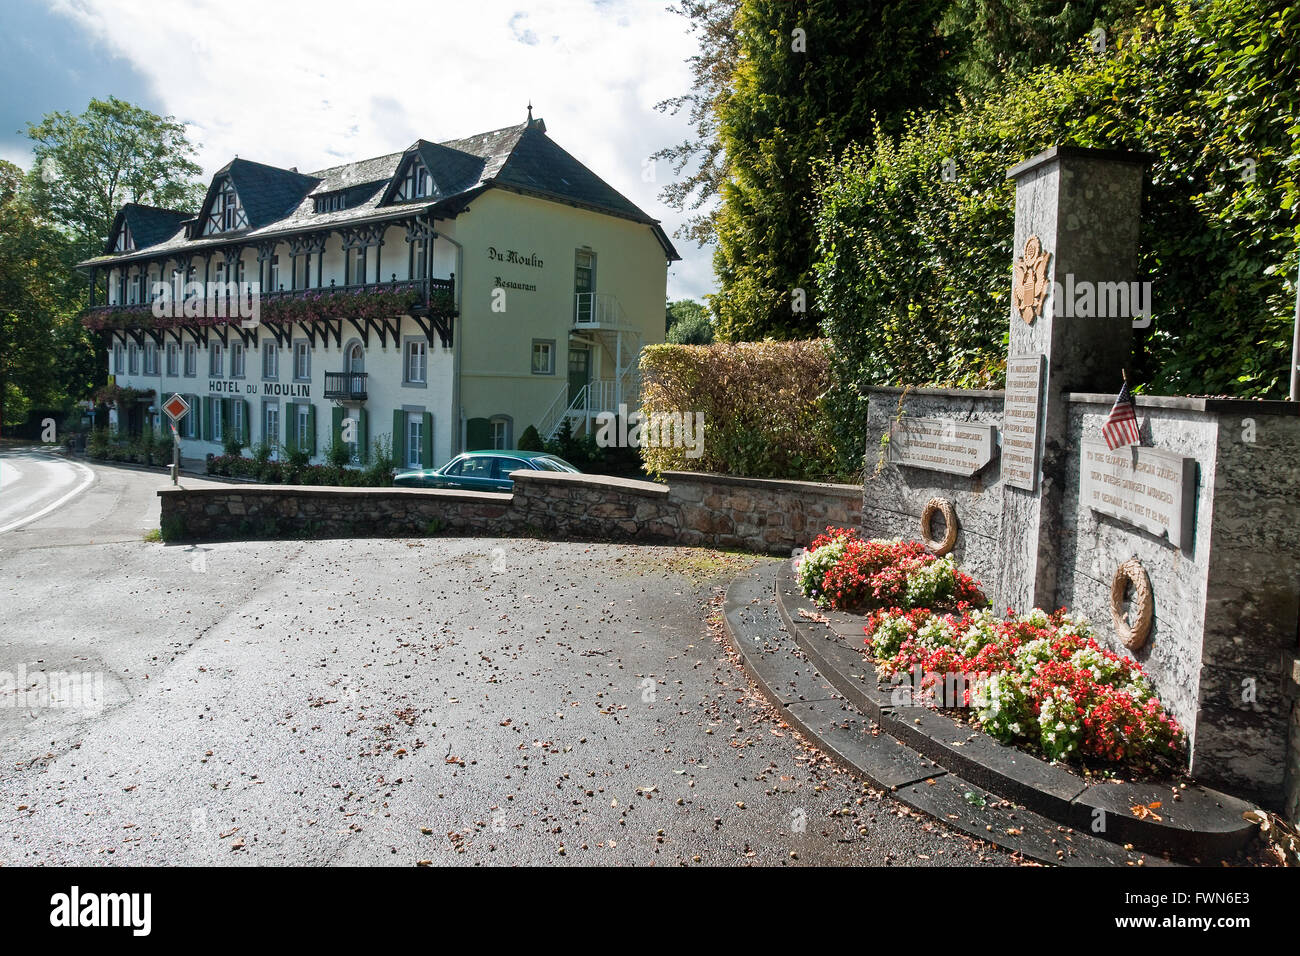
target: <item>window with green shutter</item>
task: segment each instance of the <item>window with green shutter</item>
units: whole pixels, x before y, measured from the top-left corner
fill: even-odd
[[[424,469],[433,468],[433,414],[425,412],[423,417],[422,452],[421,464]]]

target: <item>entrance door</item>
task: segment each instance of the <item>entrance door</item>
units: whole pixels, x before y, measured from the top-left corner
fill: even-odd
[[[590,381],[590,364],[591,352],[589,348],[583,347],[575,347],[571,345],[568,350],[569,402],[571,403],[577,398],[579,393]]]

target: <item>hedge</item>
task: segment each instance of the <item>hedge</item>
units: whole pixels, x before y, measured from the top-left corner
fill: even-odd
[[[827,480],[859,476],[837,473],[823,397],[830,383],[828,345],[824,340],[651,346],[642,351],[642,424],[676,415],[694,423],[703,414],[702,455],[689,458],[687,448],[640,446],[647,471],[654,475],[669,469],[717,473],[744,477]],[[661,435],[665,429],[653,428],[654,435]]]
[[[1140,277],[1153,280],[1153,325],[1135,333],[1136,376],[1149,393],[1279,398],[1286,394],[1297,259],[1296,174],[1300,159],[1300,8],[1274,0],[1175,0],[1150,6],[1139,27],[1112,34],[1104,55],[1082,46],[1069,66],[1008,77],[999,92],[952,113],[917,116],[901,138],[850,152],[824,171],[817,197],[817,285],[824,332],[834,343],[835,390],[828,396],[843,462],[859,457],[865,433],[866,384],[1001,387],[1008,324],[1015,186],[1004,178],[1008,167],[1052,145],[1139,149],[1153,156],[1145,192],[1140,253]]]

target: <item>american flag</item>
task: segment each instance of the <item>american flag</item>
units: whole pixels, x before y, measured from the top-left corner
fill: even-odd
[[[1126,380],[1102,429],[1104,437],[1110,450],[1140,443],[1140,437],[1135,409]]]

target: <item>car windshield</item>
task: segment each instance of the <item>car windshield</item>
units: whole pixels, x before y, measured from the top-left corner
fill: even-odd
[[[551,457],[539,457],[533,459],[533,463],[538,469],[556,472],[580,473],[578,469],[562,459]]]

